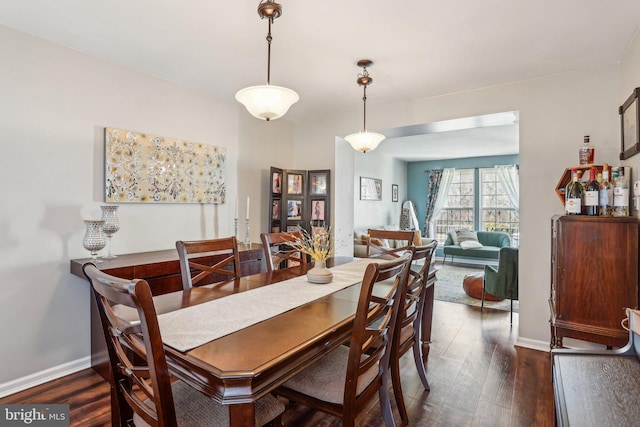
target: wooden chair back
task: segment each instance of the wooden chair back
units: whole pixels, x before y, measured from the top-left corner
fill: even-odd
[[[107,345],[112,376],[111,388],[113,425],[129,426],[133,424],[134,412],[151,426],[176,426],[176,416],[170,378],[151,292],[149,285],[145,280],[129,280],[117,278],[99,271],[94,264],[88,263],[83,265],[83,271],[92,286],[92,291],[98,308]],[[123,305],[137,309],[140,321],[135,323],[127,323],[118,318],[113,309],[114,305]],[[145,403],[146,398],[151,404]]]
[[[412,348],[417,371],[425,390],[430,390],[426,375],[423,359],[421,340],[422,321],[426,299],[427,281],[430,268],[437,242],[433,242],[427,245],[413,247],[412,265],[408,272],[408,278],[405,296],[400,303],[396,326],[394,333],[391,357],[391,374],[396,402],[402,419],[405,424],[409,423],[408,416],[404,401],[400,379],[400,357]]]
[[[367,242],[367,258],[374,258],[391,259],[399,257],[413,245],[414,231],[388,230],[369,229],[368,232],[369,238]],[[390,247],[371,242],[373,239],[384,240],[388,241],[392,240],[396,241],[397,247]]]
[[[176,248],[179,256],[183,287],[185,290],[196,286],[228,280],[233,280],[240,277],[240,261],[236,237],[232,237],[215,239],[210,240],[188,241],[176,241]],[[212,281],[211,275],[217,276]]]
[[[355,416],[368,406],[368,402],[378,393],[384,401],[388,400],[388,369],[391,352],[391,344],[401,299],[406,289],[409,266],[411,258],[411,251],[394,260],[370,264],[364,273],[350,346],[343,403],[343,416],[345,420],[354,420]],[[369,371],[372,366],[377,366],[378,372],[374,381],[358,395],[357,390],[359,379]],[[393,284],[385,296],[378,296],[373,293],[374,285],[385,280],[393,280]],[[388,426],[387,418],[392,415],[383,413]],[[388,402],[382,401],[381,406],[386,407]]]
[[[267,271],[271,272],[280,268],[285,268],[297,265],[301,265],[306,269],[307,261],[307,255],[293,248],[287,244],[303,237],[301,232],[295,231],[296,232],[262,233],[261,235],[265,256]]]

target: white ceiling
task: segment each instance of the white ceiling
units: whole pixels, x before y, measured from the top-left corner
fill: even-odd
[[[405,161],[418,161],[508,155],[519,154],[519,112],[505,112],[467,118],[463,118],[403,127],[384,131],[387,137],[375,151]]]
[[[378,0],[325,0],[321,2],[281,0],[284,15],[273,24],[271,84],[291,87],[299,93],[300,99],[285,117],[292,122],[302,122],[318,116],[362,108],[362,89],[356,85],[357,59],[370,58],[375,63],[369,70],[375,81],[368,90],[368,105],[385,104],[473,89],[619,62],[640,24],[640,0],[530,0],[526,2],[510,0],[406,0],[394,2]],[[0,0],[0,24],[28,33],[103,59],[232,101],[237,89],[266,82],[266,42],[267,22],[257,16],[258,0],[239,0],[223,2],[198,0]]]

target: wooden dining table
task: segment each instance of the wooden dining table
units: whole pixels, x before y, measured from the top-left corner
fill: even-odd
[[[221,337],[207,342],[185,351],[179,350],[167,344],[164,335],[166,357],[171,374],[193,387],[217,402],[229,406],[230,426],[254,426],[254,402],[269,393],[328,353],[348,340],[351,334],[360,290],[360,282]],[[154,304],[159,315],[173,312],[294,278],[307,273],[303,266],[284,269],[251,275],[228,281],[172,292],[154,297]],[[433,297],[433,286],[428,287],[424,318],[429,325],[423,324],[423,339],[426,343],[430,338]],[[328,263],[329,267],[349,263],[353,257],[337,257]],[[435,282],[435,272],[431,270],[428,281],[431,286]],[[258,308],[248,306],[243,309],[249,312]],[[199,326],[196,322],[189,329],[197,330]]]
[[[208,342],[187,351],[180,351],[168,345],[165,349],[170,371],[175,376],[219,403],[229,406],[231,426],[254,426],[254,402],[269,393],[328,353],[348,340],[351,334],[360,290],[360,282],[288,311]],[[300,266],[267,273],[261,273],[218,284],[171,293],[155,298],[158,311],[165,312],[183,308],[290,279],[306,273]],[[338,264],[348,262],[351,258],[337,258],[333,263]]]

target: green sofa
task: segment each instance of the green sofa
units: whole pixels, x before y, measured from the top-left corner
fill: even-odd
[[[443,251],[444,258],[443,263],[446,261],[447,254],[451,256],[451,263],[456,255],[467,258],[472,258],[498,260],[501,247],[511,247],[511,240],[509,235],[503,232],[481,231],[477,231],[477,240],[483,247],[468,249],[463,249],[459,244],[455,244],[450,232],[444,244]]]

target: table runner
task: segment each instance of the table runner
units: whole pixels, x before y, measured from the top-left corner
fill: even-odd
[[[330,284],[310,284],[305,275],[244,292],[234,294],[198,305],[159,315],[158,319],[163,342],[180,351],[187,351],[208,342],[278,315],[362,281],[365,269],[372,260],[360,259],[332,268],[333,280]]]

